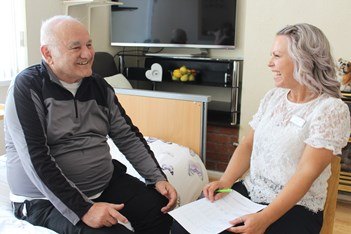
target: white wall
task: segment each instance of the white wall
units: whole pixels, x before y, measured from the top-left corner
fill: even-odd
[[[60,0],[44,0],[46,1],[38,0],[26,0],[26,13],[27,35],[28,57],[28,64],[30,65],[39,63],[41,59],[40,50],[39,51],[40,41],[40,36],[39,34],[42,21],[54,15],[62,13],[62,4]]]

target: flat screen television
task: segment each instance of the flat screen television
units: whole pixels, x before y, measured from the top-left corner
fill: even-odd
[[[117,46],[150,47],[182,47],[206,49],[235,49],[236,21],[236,0],[115,0],[115,2],[121,1],[124,5],[115,5],[111,6],[111,46]]]

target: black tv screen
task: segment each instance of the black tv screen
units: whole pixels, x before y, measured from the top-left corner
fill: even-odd
[[[236,4],[236,0],[120,0],[124,4],[111,6],[111,46],[131,46],[154,47],[178,47],[201,48],[207,49],[216,48],[235,49]]]

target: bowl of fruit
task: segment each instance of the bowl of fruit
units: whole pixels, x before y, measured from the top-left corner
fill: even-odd
[[[172,79],[173,81],[188,82],[192,82],[196,81],[196,77],[198,73],[195,69],[190,69],[183,65],[179,68],[177,68],[172,71],[171,72]]]

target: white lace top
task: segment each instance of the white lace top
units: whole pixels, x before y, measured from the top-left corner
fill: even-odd
[[[268,92],[261,101],[258,111],[254,116],[250,124],[255,131],[253,149],[251,157],[250,171],[244,179],[244,183],[248,190],[253,201],[263,203],[271,203],[295,172],[300,159],[305,148],[306,144],[316,148],[325,148],[331,150],[334,155],[341,154],[341,149],[347,144],[350,134],[350,115],[348,106],[340,99],[334,98],[324,94],[309,102],[305,103],[293,103],[286,98],[289,90],[280,88],[275,88]],[[314,182],[310,189],[298,203],[298,204],[306,207],[313,212],[323,210],[327,191],[327,181],[330,175],[330,164]]]

